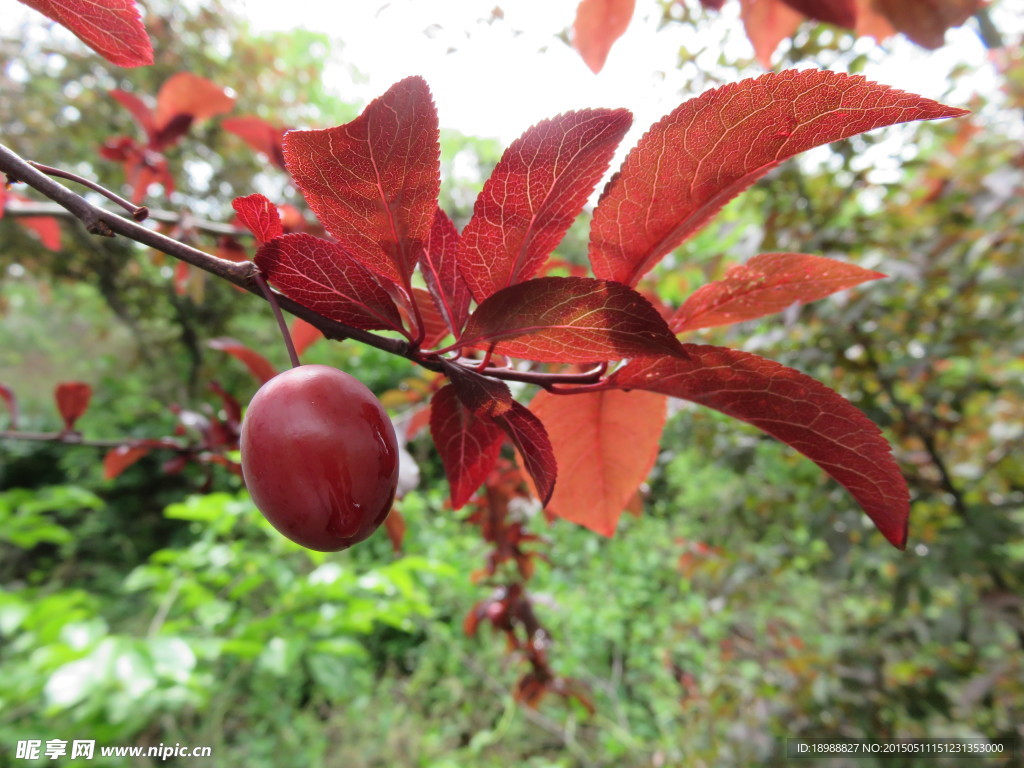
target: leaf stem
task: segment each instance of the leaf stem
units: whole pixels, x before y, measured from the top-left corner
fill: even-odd
[[[277,296],[271,289],[263,275],[257,271],[254,277],[268,303],[270,304],[287,349],[293,369],[301,365],[294,343],[284,318],[277,300]]]

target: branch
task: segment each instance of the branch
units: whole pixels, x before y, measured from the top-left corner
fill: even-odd
[[[211,255],[96,205],[41,172],[5,146],[0,143],[0,172],[5,173],[9,181],[25,183],[61,207],[56,209],[48,204],[9,202],[5,211],[12,215],[55,215],[79,219],[90,233],[108,237],[120,235],[208,272],[266,300],[259,284],[257,267],[251,262],[233,262]],[[274,296],[281,308],[315,326],[326,338],[338,340],[351,339],[412,361],[432,371],[443,372],[443,364],[436,352],[424,353],[404,340],[384,336],[331,320],[275,291]],[[549,389],[556,384],[600,384],[603,369],[576,374],[541,373],[489,366],[480,372],[497,379],[530,383]],[[239,234],[233,227],[198,221],[196,228],[214,234]],[[159,221],[179,222],[180,216],[164,211],[149,211],[149,218]]]
[[[920,439],[932,464],[939,475],[941,488],[952,497],[952,505],[958,516],[967,521],[969,517],[969,511],[962,491],[956,484],[937,445],[933,431],[922,426],[909,405],[897,394],[895,381],[883,370],[881,362],[877,357],[869,340],[856,330],[857,341],[865,351],[865,358],[867,366],[874,375],[889,400],[911,433]]]
[[[62,185],[33,167],[5,146],[0,143],[0,172],[6,173],[9,180],[25,183],[64,208],[83,223],[90,233],[111,237],[118,234],[152,248],[217,276],[261,298],[263,294],[256,280],[256,266],[250,262],[231,262],[198,250],[97,206]],[[416,359],[406,342],[382,336],[330,320],[282,295],[277,295],[279,304],[284,309],[316,326],[327,338],[340,339],[350,338],[390,353],[411,359]]]
[[[47,442],[53,442],[105,449],[112,449],[139,442],[140,438],[128,438],[116,440],[86,440],[78,431],[50,432],[45,433],[10,430],[0,430],[0,439],[13,439],[26,441]],[[151,441],[146,447],[156,450],[162,449],[183,452],[189,452],[190,448],[170,439]]]
[[[69,220],[77,219],[75,214],[56,203],[33,201],[23,201],[8,199],[3,214],[12,218],[45,216]],[[232,236],[238,238],[251,238],[251,233],[246,229],[239,229],[227,224],[200,219],[190,218],[189,223],[192,228],[204,233],[217,236]],[[148,219],[167,224],[174,225],[180,224],[183,218],[181,214],[171,211],[159,209],[148,209]]]

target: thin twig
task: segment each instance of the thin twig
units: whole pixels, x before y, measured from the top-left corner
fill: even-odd
[[[0,430],[0,439],[15,439],[23,441],[46,442],[55,442],[73,445],[106,449],[111,449],[134,444],[139,438],[130,438],[115,440],[89,440],[82,437],[81,433],[74,431],[52,432],[29,432],[14,430]],[[181,451],[188,450],[183,446],[167,440],[163,440],[160,445],[147,445],[146,447],[157,450],[161,449]]]
[[[44,216],[70,220],[77,218],[74,214],[57,203],[38,201],[27,201],[8,199],[4,211],[4,215],[11,218]],[[215,236],[229,236],[241,239],[253,238],[249,230],[203,219],[192,218],[190,224],[196,231]],[[167,210],[149,208],[147,219],[170,225],[179,225],[183,217],[179,213]]]
[[[136,205],[99,184],[71,172],[32,161],[28,161],[30,165],[48,175],[69,180],[86,187],[102,195],[121,207],[129,213],[134,221],[140,222],[145,220],[149,214],[149,209],[145,206]]]

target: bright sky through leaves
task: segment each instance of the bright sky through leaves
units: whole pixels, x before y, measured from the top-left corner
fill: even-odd
[[[422,75],[430,85],[443,126],[469,135],[497,137],[506,146],[530,126],[567,110],[591,107],[629,108],[635,116],[634,127],[623,143],[623,150],[637,140],[645,128],[685,100],[681,90],[689,73],[678,69],[680,45],[697,52],[711,40],[721,40],[729,59],[754,56],[742,30],[736,4],[729,3],[720,14],[710,14],[706,28],[699,32],[679,23],[658,30],[660,7],[648,0],[638,0],[636,14],[625,34],[617,41],[600,75],[593,75],[575,50],[556,36],[572,27],[578,0],[496,0],[486,3],[458,0],[442,3],[390,0],[330,4],[309,0],[290,0],[286,14],[272,0],[238,0],[255,31],[303,26],[343,40],[332,85],[343,99],[366,103],[409,74]],[[889,41],[882,52],[869,38],[859,41],[858,50],[870,53],[873,63],[862,74],[876,81],[951,104],[962,104],[973,89],[995,90],[983,48],[972,30],[966,27],[949,31],[947,48],[928,54],[904,40]],[[948,70],[958,61],[966,61],[975,73],[954,95],[946,94]],[[720,50],[713,46],[697,60],[700,66],[713,67]],[[355,84],[346,66],[357,70],[366,80]],[[492,18],[495,6],[503,11],[504,18]],[[764,70],[754,67],[746,75],[755,76]]]

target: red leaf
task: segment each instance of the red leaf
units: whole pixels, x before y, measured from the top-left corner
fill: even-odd
[[[10,388],[4,385],[0,384],[0,399],[5,402],[9,415],[9,429],[14,430],[18,429],[18,408],[17,401],[13,392]]]
[[[212,349],[225,352],[244,363],[251,373],[260,383],[264,383],[277,375],[277,371],[271,363],[262,355],[234,339],[227,337],[222,337],[209,340],[206,345]]]
[[[420,265],[427,287],[449,329],[456,336],[461,332],[468,316],[471,297],[468,287],[459,269],[457,260],[459,235],[454,225],[444,211],[436,209],[427,244],[421,256]]]
[[[134,94],[120,89],[114,89],[110,91],[110,95],[129,111],[137,123],[143,130],[148,138],[151,139],[157,133],[152,111],[149,107],[141,98]]]
[[[878,9],[873,0],[858,0],[858,9],[855,33],[859,36],[873,37],[878,43],[897,33],[890,22]]]
[[[106,454],[103,461],[104,479],[111,480],[123,473],[127,468],[138,461],[150,452],[149,448],[130,445],[124,445],[113,449]]]
[[[430,412],[430,424],[431,434],[442,461],[449,484],[453,509],[459,510],[471,497],[484,481],[496,463],[504,437],[502,429],[490,419],[477,417],[462,401],[452,385],[446,385],[432,397]]]
[[[282,204],[278,208],[281,218],[283,228],[285,233],[289,233],[308,229],[303,213],[293,205],[287,204]],[[310,233],[315,234],[312,230]]]
[[[666,416],[666,400],[664,396],[650,392],[610,390],[571,396],[556,396],[541,390],[532,401],[529,408],[546,426],[561,475],[547,508],[556,515],[577,523],[605,536],[612,536],[622,513],[654,465]]]
[[[357,119],[345,125],[323,130],[290,131],[283,140],[287,168],[313,211],[342,246],[371,270],[405,285],[429,236],[437,204],[440,181],[438,118],[429,90],[423,78],[410,77],[391,87],[384,95],[369,104]]]
[[[635,0],[580,0],[573,28],[573,43],[588,67],[596,74],[602,69],[612,45],[627,29],[635,8]]]
[[[288,234],[263,245],[255,256],[255,263],[284,294],[328,318],[363,329],[401,329],[402,321],[394,302],[372,273],[338,244],[306,234]]]
[[[676,333],[749,320],[781,311],[793,304],[810,302],[864,282],[885,277],[882,273],[870,271],[854,265],[820,256],[791,253],[772,253],[755,256],[745,264],[730,267],[723,278],[703,286],[691,295],[668,323]]]
[[[756,57],[761,65],[767,69],[771,69],[773,53],[782,41],[792,36],[804,20],[805,16],[788,5],[782,0],[741,0],[741,16],[746,34],[754,49]]]
[[[550,441],[543,423],[528,408],[513,400],[511,409],[498,418],[499,425],[503,428],[522,458],[524,465],[532,480],[541,503],[546,506],[549,502],[553,493],[557,477],[557,463]]]
[[[690,360],[662,359],[636,359],[614,373],[612,383],[622,388],[644,389],[690,400],[749,423],[797,449],[846,487],[888,540],[902,550],[906,544],[910,496],[903,477],[880,430],[845,398],[809,376],[757,355],[719,347],[687,344]]]
[[[292,322],[290,331],[293,343],[297,354],[300,355],[310,346],[324,337],[321,331],[315,326],[301,318],[295,317]]]
[[[406,523],[396,504],[390,512],[385,520],[384,525],[387,534],[392,545],[393,550],[396,554],[401,552],[402,543],[406,532]]]
[[[882,126],[909,121],[966,115],[965,111],[868,81],[861,77],[826,71],[785,71],[725,86],[686,102],[653,126],[628,155],[619,174],[610,181],[595,211],[591,233],[590,257],[596,276],[633,285],[662,257],[695,232],[728,201],[782,161],[804,150]]]
[[[21,0],[27,5],[66,27],[90,47],[112,63],[125,68],[153,64],[152,47],[140,16],[139,8],[133,0]]]
[[[710,8],[719,12],[724,4],[725,0],[700,0],[701,4],[704,8]]]
[[[413,299],[418,309],[424,332],[422,346],[430,348],[441,342],[450,332],[449,327],[428,290],[413,286],[412,291]]]
[[[452,380],[451,387],[464,407],[473,417],[494,423],[504,431],[520,454],[542,502],[546,504],[553,490],[557,472],[557,467],[549,438],[541,421],[525,407],[512,399],[510,391],[505,383],[475,373],[454,365],[445,365],[445,371]],[[433,429],[434,418],[433,411],[437,400],[432,400],[431,424]]]
[[[855,27],[857,19],[857,0],[783,0],[788,6],[812,19],[850,29]]]
[[[883,15],[896,30],[903,33],[920,46],[930,49],[940,48],[944,43],[946,30],[952,27],[959,26],[985,5],[983,0],[873,0],[873,9]]]
[[[458,344],[463,346],[486,347],[498,341],[497,351],[503,355],[544,362],[585,363],[643,355],[683,355],[682,348],[656,309],[641,295],[621,284],[589,278],[561,277],[543,277],[518,284],[498,292],[481,304],[472,315]]]
[[[233,428],[240,427],[242,419],[242,414],[241,407],[236,399],[230,394],[216,381],[211,381],[209,385],[211,390],[220,397],[224,410],[226,423]]]
[[[191,275],[191,266],[186,262],[180,261],[176,263],[173,276],[173,285],[175,293],[180,296],[185,295],[187,291],[189,282]]]
[[[485,416],[495,419],[510,411],[514,401],[508,387],[504,382],[490,378],[454,365],[445,365],[445,370],[461,400],[475,416]]]
[[[68,431],[73,430],[75,422],[84,414],[88,407],[91,396],[91,388],[88,383],[73,381],[59,383],[55,390],[55,398],[58,409],[64,421],[64,428]]]
[[[263,154],[273,163],[284,170],[285,166],[283,150],[283,138],[286,131],[271,124],[256,116],[241,116],[226,119],[221,122],[221,127],[225,130],[238,136],[256,151]]]
[[[252,194],[247,196],[233,199],[232,205],[243,225],[248,228],[259,242],[264,243],[282,235],[283,231],[280,213],[275,205],[267,198],[260,194]]]
[[[431,416],[431,409],[429,403],[415,410],[415,411],[409,420],[406,429],[406,438],[410,441],[414,439],[424,427],[428,426]]]
[[[61,251],[61,234],[59,222],[56,218],[47,216],[20,217],[17,222],[26,229],[35,233],[43,246],[53,251]]]
[[[565,114],[541,122],[528,130],[507,149],[484,186],[475,204],[472,218],[465,228],[459,242],[459,267],[475,299],[480,302],[499,290],[531,278],[539,272],[548,256],[562,238],[607,168],[618,144],[631,124],[632,117],[627,110],[585,110]]]
[[[222,235],[218,238],[215,253],[218,257],[233,262],[249,261],[248,253],[244,246],[231,235]],[[244,290],[235,285],[235,287],[244,292]]]
[[[157,132],[165,132],[170,126],[171,122],[183,115],[189,116],[195,121],[208,118],[230,111],[233,107],[235,99],[219,86],[204,78],[189,72],[180,72],[167,79],[161,87],[157,97],[157,104],[154,116],[154,125]]]

